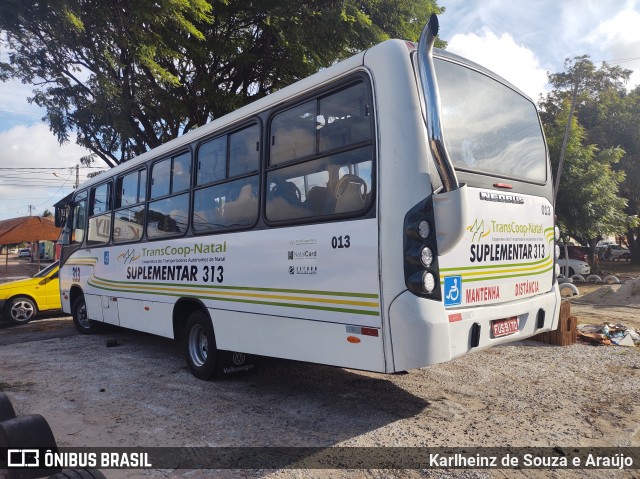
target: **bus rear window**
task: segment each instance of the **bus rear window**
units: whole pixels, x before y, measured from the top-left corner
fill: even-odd
[[[477,71],[445,60],[435,59],[434,63],[441,100],[442,120],[445,144],[456,169],[539,183],[546,183],[546,150],[540,124],[534,104],[528,99],[501,83]]]

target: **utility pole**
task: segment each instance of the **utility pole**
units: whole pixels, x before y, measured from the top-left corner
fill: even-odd
[[[76,177],[74,189],[77,189],[79,185],[79,165],[77,164],[75,168],[76,170]]]
[[[34,206],[32,205],[28,205],[29,212],[29,216],[32,216],[32,211],[34,208]]]
[[[572,66],[568,66],[568,58],[564,66],[569,70],[569,74],[568,78],[571,82],[572,90],[570,109],[565,129],[563,141],[561,148],[553,195],[554,205],[555,206],[561,178],[568,142],[570,131],[578,94],[584,80],[588,81],[589,75],[589,65],[588,56],[574,58],[574,62]]]

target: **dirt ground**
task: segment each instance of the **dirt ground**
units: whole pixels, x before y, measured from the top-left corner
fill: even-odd
[[[0,390],[7,392],[19,414],[41,413],[50,424],[59,446],[185,446],[442,447],[508,446],[573,448],[578,447],[640,447],[640,347],[594,346],[580,343],[564,347],[524,341],[467,355],[462,358],[398,375],[385,375],[265,358],[255,373],[224,381],[201,382],[189,375],[178,345],[170,340],[119,329],[108,329],[102,335],[84,336],[76,334],[69,316],[52,315],[19,327],[0,325]],[[146,470],[102,470],[109,479],[148,477],[155,478],[248,477],[281,479],[298,478],[548,478],[640,478],[640,469],[628,471],[602,470],[362,470],[224,470],[150,469]],[[626,282],[616,287],[585,285],[572,300],[571,310],[580,323],[623,322],[640,327],[640,268],[614,263],[609,268]]]
[[[610,275],[616,276],[623,284],[612,284],[608,285],[596,284],[576,284],[580,294],[570,298],[572,304],[571,311],[578,319],[578,323],[595,324],[608,323],[622,323],[640,330],[640,266],[624,261],[601,261],[598,276],[604,278]]]

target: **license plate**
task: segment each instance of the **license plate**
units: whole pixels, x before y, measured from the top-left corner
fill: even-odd
[[[493,337],[495,338],[512,334],[518,332],[518,317],[511,317],[504,319],[496,320],[491,323],[492,327]]]

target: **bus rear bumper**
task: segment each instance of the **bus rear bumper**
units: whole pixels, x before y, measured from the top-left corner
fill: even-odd
[[[454,309],[446,310],[442,303],[418,297],[407,291],[398,296],[390,305],[389,316],[394,371],[402,371],[448,361],[472,351],[480,350],[496,345],[525,339],[538,333],[557,329],[560,306],[560,296],[558,288],[555,284],[551,291],[521,301],[489,306]],[[493,321],[517,317],[518,332],[496,337],[492,328]]]

